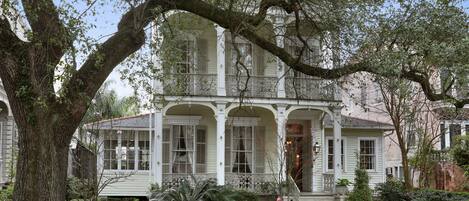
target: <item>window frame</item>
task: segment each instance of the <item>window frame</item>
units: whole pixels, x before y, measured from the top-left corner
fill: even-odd
[[[342,136],[341,139],[342,146],[341,146],[343,153],[341,153],[341,154],[342,162],[341,160],[342,170],[344,172],[346,172],[347,159],[346,154],[347,142],[346,137]],[[327,138],[326,136],[326,143],[324,147],[325,147],[326,160],[325,161],[326,171],[330,172],[334,170],[335,169],[329,169],[329,155],[332,155],[333,158],[333,153],[329,153],[329,141],[333,141],[333,137],[332,136],[328,136]]]
[[[163,125],[163,130],[165,129],[169,129],[169,141],[164,141],[163,139],[163,145],[166,144],[169,146],[169,154],[168,152],[169,162],[167,163],[162,162],[163,166],[167,165],[168,167],[168,172],[164,172],[164,167],[163,170],[163,174],[202,174],[207,173],[207,163],[208,155],[207,148],[208,150],[207,143],[207,129],[205,125],[185,124],[167,124]],[[172,160],[174,151],[173,147],[174,139],[174,133],[173,126],[191,126],[194,128],[192,129],[193,135],[193,139],[192,144],[193,142],[192,158],[193,156],[192,172],[190,173],[174,173],[173,170],[173,165],[174,165]],[[202,164],[201,163],[197,163],[197,145],[199,145],[200,144],[204,144],[205,146],[205,163],[202,163],[205,165],[204,172],[197,171],[197,166]],[[205,138],[205,143],[198,143],[197,140],[197,131],[201,129],[204,130]]]
[[[149,129],[136,129],[106,129],[104,133],[99,135],[103,136],[102,137],[102,141],[103,151],[102,161],[103,163],[102,167],[104,171],[113,172],[117,171],[122,172],[132,172],[136,171],[141,172],[149,172],[150,166],[148,170],[141,170],[139,166],[140,161],[139,154],[140,149],[139,142],[139,133],[148,132],[149,134],[152,133],[147,130]],[[134,167],[133,169],[122,169],[122,135],[123,131],[128,131],[133,132],[134,138]],[[107,160],[105,155],[105,142],[109,135],[116,135],[117,139],[116,155],[117,169],[107,169],[105,164]],[[149,154],[148,152],[149,158],[149,164],[151,160],[151,153],[150,146],[148,146]],[[148,142],[151,143],[151,141]]]
[[[230,132],[230,144],[229,148],[230,162],[229,167],[227,173],[246,174],[254,174],[255,172],[255,148],[256,150],[255,143],[255,131],[256,126],[254,125],[231,125],[229,126]],[[234,135],[234,127],[241,127],[245,129],[247,129],[247,127],[250,127],[251,131],[251,149],[250,151],[246,151],[246,150],[239,153],[245,153],[245,154],[250,152],[251,158],[251,168],[250,166],[251,171],[250,173],[244,172],[233,172],[234,165],[235,163],[233,159],[234,155],[233,155],[235,151],[241,151],[239,150],[234,149],[233,145]],[[226,150],[226,145],[225,148]]]
[[[362,155],[360,149],[361,151],[361,141],[373,141],[374,143],[373,150],[374,148],[374,153],[372,154],[373,158],[373,167],[374,168],[370,169],[365,168],[365,170],[374,172],[378,170],[378,149],[378,138],[374,137],[360,137],[357,139],[358,145],[357,144],[358,150],[357,149],[358,156],[358,160],[357,162],[360,168],[361,168],[361,157]],[[366,154],[369,155],[371,154]]]

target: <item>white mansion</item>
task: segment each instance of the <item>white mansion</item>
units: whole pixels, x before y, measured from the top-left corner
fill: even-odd
[[[354,170],[359,166],[369,171],[371,186],[385,181],[385,160],[383,150],[383,132],[393,129],[391,125],[342,115],[341,91],[334,81],[324,80],[293,72],[278,59],[259,47],[241,38],[233,39],[228,31],[202,19],[197,19],[191,24],[192,28],[182,29],[188,33],[177,44],[179,58],[169,70],[162,69],[165,63],[164,58],[155,55],[154,60],[166,79],[155,79],[155,90],[160,94],[164,94],[164,102],[160,108],[148,114],[96,122],[88,125],[89,132],[99,131],[100,153],[98,157],[98,168],[108,177],[126,173],[130,175],[118,182],[110,184],[101,192],[101,196],[147,196],[150,184],[173,185],[193,175],[199,179],[215,179],[219,185],[227,185],[250,190],[258,190],[270,183],[285,180],[295,181],[297,191],[305,192],[332,193],[337,180],[341,178],[354,179]],[[289,35],[287,26],[291,21],[290,16],[272,16],[272,23],[266,25],[262,31],[273,36],[278,46],[290,48],[295,53],[299,48],[295,41],[287,40],[282,35]],[[314,48],[302,57],[307,62],[318,62],[325,68],[334,68],[332,62],[328,62],[331,53],[319,38],[305,34],[308,41]],[[190,18],[196,17],[185,13],[176,13],[169,17]],[[237,64],[241,59],[247,68],[240,69]],[[164,34],[152,33],[157,38]]]

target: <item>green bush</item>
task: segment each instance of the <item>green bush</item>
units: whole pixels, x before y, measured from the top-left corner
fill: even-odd
[[[178,186],[174,186],[170,187],[166,186],[160,187],[153,185],[150,190],[151,194],[150,199],[158,201],[198,201],[202,200],[207,201],[241,201],[239,200],[248,201],[258,201],[258,195],[247,191],[237,190],[228,186],[217,186],[215,181],[211,180],[196,181],[195,178],[192,178],[193,182],[186,180],[181,180]]]
[[[14,185],[13,184],[9,184],[11,185],[8,185],[6,189],[1,189],[0,192],[0,200],[3,201],[9,201],[13,199],[13,189]]]
[[[372,192],[369,186],[369,177],[366,170],[357,168],[355,171],[354,189],[353,190],[350,194],[347,200],[350,201],[372,201]]]
[[[428,189],[423,189],[425,190],[419,190],[412,193],[412,201],[468,201],[469,199],[469,193],[460,193],[454,192],[440,191]]]
[[[381,201],[411,201],[411,199],[410,195],[405,189],[404,184],[400,181],[394,179],[390,179],[384,183],[378,184],[376,188],[375,189],[378,195],[378,200]]]

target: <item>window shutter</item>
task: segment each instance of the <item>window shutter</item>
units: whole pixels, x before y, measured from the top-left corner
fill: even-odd
[[[228,74],[232,74],[232,63],[231,59],[232,43],[229,41],[225,41],[225,73]]]
[[[227,127],[225,130],[225,172],[231,172],[231,127],[227,126]]]
[[[197,38],[197,73],[206,74],[208,71],[208,55],[207,57],[208,49],[208,43],[206,39],[202,38]]]
[[[255,173],[264,173],[265,171],[265,160],[266,156],[265,149],[265,127],[263,126],[256,126],[254,135],[255,139]]]
[[[264,74],[265,67],[264,60],[264,53],[265,53],[263,49],[257,46],[255,46],[256,51],[255,52],[256,60],[256,64],[257,72],[256,72],[258,76],[263,76]]]
[[[206,173],[206,157],[207,159],[206,152],[206,130],[204,126],[197,126],[196,139],[196,173]]]

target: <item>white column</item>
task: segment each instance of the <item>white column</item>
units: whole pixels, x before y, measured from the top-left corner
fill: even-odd
[[[225,104],[227,103],[217,103],[217,114],[216,112],[217,127],[216,146],[217,150],[216,157],[216,172],[217,184],[220,185],[224,185],[225,183],[225,129],[225,123],[226,119],[225,112]]]
[[[277,108],[277,144],[278,164],[278,168],[279,178],[282,182],[286,180],[286,164],[285,151],[284,149],[286,137],[286,123],[287,119],[285,115],[286,106],[280,105]]]
[[[149,135],[149,179],[152,184],[153,182],[153,172],[154,168],[153,165],[154,161],[153,156],[154,155],[153,151],[154,151],[152,147],[153,141],[153,126],[152,116],[153,114],[150,109],[149,118],[149,131],[148,129]]]
[[[117,155],[118,161],[117,159],[118,166],[118,170],[121,170],[121,164],[122,152],[122,148],[121,144],[122,140],[122,131],[120,130],[118,130],[116,134],[118,135],[118,150]]]
[[[222,27],[218,26],[216,27],[217,37],[217,66],[217,95],[220,96],[226,96],[225,81],[225,29]]]
[[[337,180],[341,178],[342,171],[341,162],[341,108],[337,108],[333,110],[333,136],[334,150],[333,148],[334,154],[333,152],[334,158],[334,177],[335,181],[339,181]]]
[[[276,58],[277,62],[277,76],[278,80],[277,91],[277,97],[282,98],[286,97],[285,88],[285,64],[278,57]],[[276,45],[279,47],[284,48],[284,36],[286,32],[285,23],[283,16],[276,16],[275,19],[274,26],[274,30],[276,37]]]
[[[444,126],[445,124],[445,148],[450,148],[450,125],[448,121],[445,121]]]
[[[163,169],[162,171],[163,166],[162,162],[163,156],[162,142],[163,134],[163,116],[161,110],[156,110],[154,116],[154,120],[155,124],[154,129],[154,135],[155,135],[154,139],[153,150],[154,155],[153,158],[155,162],[153,163],[154,167],[153,181],[160,186],[162,185],[163,177]]]

